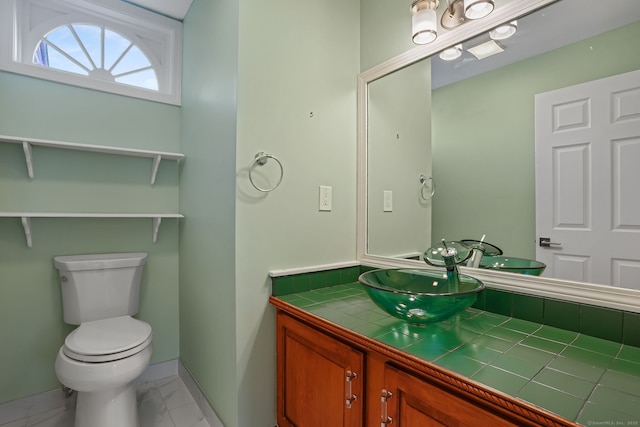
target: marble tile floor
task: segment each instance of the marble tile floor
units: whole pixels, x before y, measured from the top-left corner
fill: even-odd
[[[137,397],[139,409],[140,427],[210,427],[194,399],[179,376],[173,376],[137,385]],[[70,398],[66,399],[61,392],[54,392],[45,399],[36,397],[32,399],[20,399],[19,401],[0,404],[0,427],[73,427],[75,415],[75,394]]]

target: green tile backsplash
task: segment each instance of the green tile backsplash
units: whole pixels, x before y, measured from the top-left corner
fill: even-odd
[[[333,286],[335,285],[356,282],[360,272],[360,266],[349,267],[316,272],[277,277],[272,278],[272,295],[276,296],[280,296]]]
[[[583,305],[580,306],[580,331],[590,331],[589,335],[604,338],[613,341],[621,342],[623,333],[623,317],[624,315],[622,311],[606,308]]]
[[[640,314],[567,301],[514,293],[495,289],[486,289],[481,295],[473,306],[475,308],[542,324],[551,326],[568,331],[573,331],[603,339],[636,346],[640,346]]]
[[[568,330],[576,331],[580,331],[580,305],[575,303],[550,299],[544,299],[543,306],[543,322],[546,324]]]
[[[635,313],[623,312],[623,342],[633,346],[640,347],[640,313]]]
[[[509,292],[495,289],[487,289],[481,293],[473,307],[484,311],[537,323],[565,330],[557,333],[558,329],[549,329],[555,337],[544,336],[545,327],[533,334],[556,342],[563,343],[575,338],[576,333],[571,337],[572,331],[594,337],[640,347],[640,314],[560,300]],[[358,274],[373,268],[366,266],[350,267],[272,278],[272,295],[279,296],[319,289],[332,286],[357,282]],[[511,338],[513,334],[530,333],[526,331],[518,331],[514,323],[511,328],[505,327],[492,332],[493,335],[502,334],[502,338]],[[485,324],[475,324],[478,333],[485,333],[480,329],[492,326]]]

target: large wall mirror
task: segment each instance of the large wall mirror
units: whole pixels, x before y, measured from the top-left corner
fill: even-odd
[[[596,0],[513,0],[496,10],[490,20],[471,21],[438,38],[432,45],[421,46],[362,73],[359,80],[359,127],[358,250],[361,261],[375,266],[429,266],[421,259],[424,251],[442,240],[485,239],[509,256],[544,261],[548,268],[538,277],[481,269],[466,270],[491,286],[640,312],[640,167],[640,70],[640,53],[636,44],[640,37],[640,8],[635,0],[613,0],[604,7]],[[577,132],[567,148],[547,147],[551,161],[541,162],[541,142],[553,139],[541,131],[541,117],[547,116],[561,128],[595,127],[590,114],[597,111],[598,98],[583,96],[597,81],[626,74],[626,87],[609,91],[603,102],[616,102],[627,132],[611,138],[620,142],[607,147],[608,182],[595,173],[600,155],[586,143],[602,136]],[[517,25],[514,36],[494,42],[502,51],[479,60],[469,49],[492,40],[488,32],[504,22]],[[605,211],[605,225],[622,243],[599,234],[587,233],[596,229],[597,209]],[[578,182],[558,165],[578,167],[586,180]],[[439,54],[449,47],[457,47],[460,57],[443,61]],[[577,97],[562,101],[563,89],[581,85]],[[568,249],[573,242],[581,247],[593,246],[594,255]],[[550,234],[556,229],[584,232],[579,236]],[[545,215],[555,220],[549,231],[542,231]],[[540,246],[540,237],[548,237],[559,246]],[[595,253],[607,254],[603,265],[594,260]],[[548,195],[541,191],[550,177],[553,182]],[[562,213],[568,205],[578,206],[580,212]]]

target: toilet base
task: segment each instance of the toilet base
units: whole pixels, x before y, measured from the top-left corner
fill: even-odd
[[[75,427],[140,427],[138,415],[135,387],[132,384],[118,389],[99,392],[78,392],[77,398],[76,409]]]
[[[71,359],[64,354],[63,347],[59,350],[55,365],[55,371],[61,383],[72,389],[77,391],[76,414],[75,427],[140,427],[137,406],[135,379],[142,374],[150,361],[152,353],[152,348],[150,344],[138,353],[128,357],[110,362],[100,363],[87,363]]]

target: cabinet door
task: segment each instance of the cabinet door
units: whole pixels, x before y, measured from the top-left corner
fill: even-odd
[[[295,426],[300,427],[361,427],[363,418],[362,389],[363,353],[280,312],[277,318],[278,383],[277,412],[279,427]]]
[[[399,427],[456,427],[460,426],[479,427],[513,427],[523,425],[512,422],[489,410],[459,396],[452,394],[436,385],[399,370],[387,365],[385,369],[385,383],[386,387],[382,392],[382,426]]]

